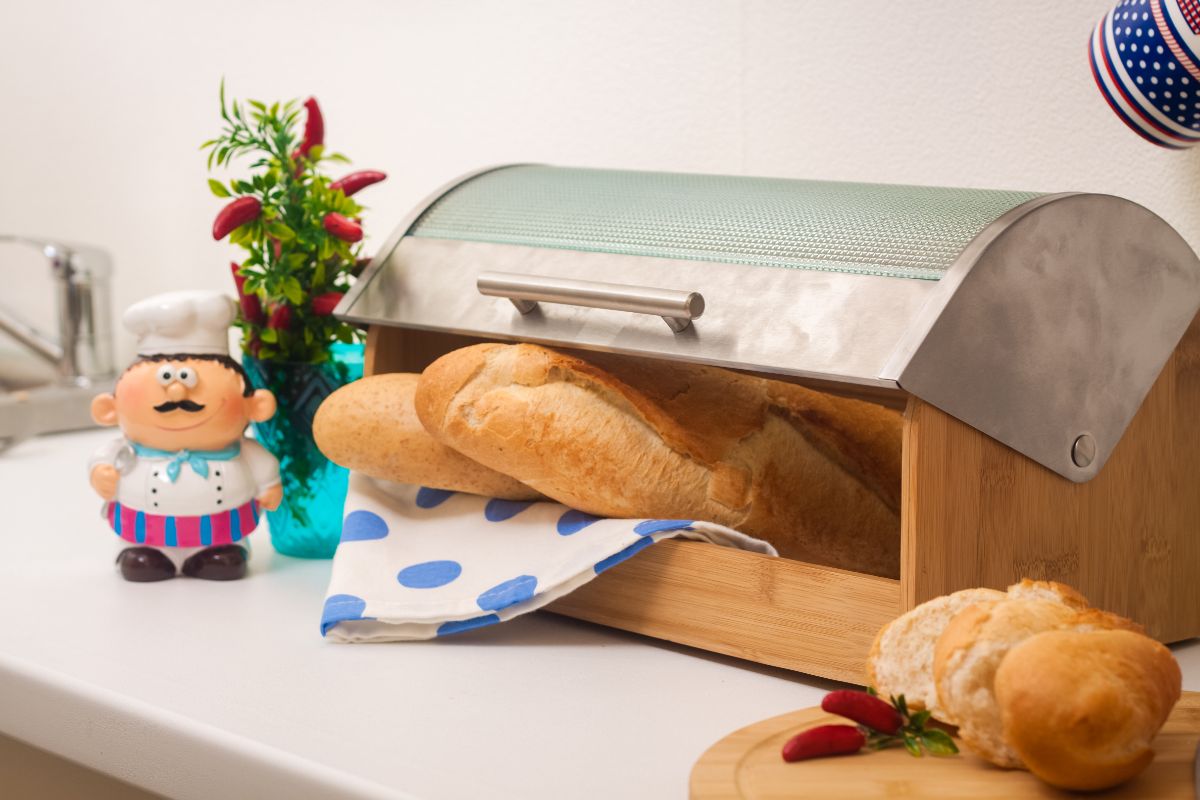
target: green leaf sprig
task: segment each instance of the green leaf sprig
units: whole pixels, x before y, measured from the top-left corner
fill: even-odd
[[[935,727],[928,727],[932,713],[928,710],[910,713],[904,695],[890,696],[889,701],[903,719],[903,726],[894,734],[885,734],[860,725],[867,738],[865,747],[875,750],[880,750],[902,745],[913,757],[922,757],[926,751],[935,756],[949,756],[958,754],[958,749],[951,736],[945,731]],[[867,687],[867,693],[873,696],[879,696],[873,687]]]
[[[339,153],[327,153],[322,143],[302,149],[298,130],[303,107],[295,100],[268,104],[255,100],[226,102],[224,80],[220,89],[220,113],[223,124],[219,135],[200,146],[208,152],[207,169],[228,168],[235,159],[252,158],[249,178],[208,179],[209,190],[218,198],[255,197],[261,202],[261,215],[229,233],[230,242],[247,251],[236,274],[245,279],[240,288],[244,295],[257,297],[264,312],[255,319],[247,318],[244,305],[237,322],[243,333],[243,350],[260,359],[319,364],[329,359],[329,346],[336,341],[351,343],[363,340],[361,331],[334,318],[327,307],[330,297],[348,291],[359,268],[362,244],[348,242],[329,234],[322,222],[332,211],[351,219],[360,218],[364,208],[332,184],[322,167],[330,162],[348,163],[350,159]],[[313,299],[326,298],[314,308]]]

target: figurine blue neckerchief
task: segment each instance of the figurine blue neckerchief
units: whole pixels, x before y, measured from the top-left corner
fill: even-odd
[[[151,297],[127,309],[123,322],[138,339],[138,359],[118,378],[113,393],[98,395],[92,402],[92,418],[100,425],[119,426],[123,435],[97,451],[89,463],[90,483],[105,501],[103,515],[124,545],[116,561],[126,580],[147,582],[183,575],[212,580],[233,580],[246,575],[248,554],[245,538],[256,529],[261,507],[273,511],[283,498],[277,460],[258,443],[243,436],[248,423],[269,420],[277,409],[274,396],[265,389],[253,390],[244,371],[228,354],[228,330],[236,312],[232,300],[216,292],[178,292]]]

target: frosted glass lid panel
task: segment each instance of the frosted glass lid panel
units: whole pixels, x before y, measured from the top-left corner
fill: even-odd
[[[1040,195],[1028,192],[848,183],[767,178],[582,169],[531,165],[508,167],[484,173],[461,184],[433,204],[409,230],[412,236],[759,266],[938,280],[970,240],[992,221],[1014,207]]]

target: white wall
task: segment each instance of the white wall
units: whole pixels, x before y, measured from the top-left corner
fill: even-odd
[[[1159,150],[1130,133],[1105,106],[1090,78],[1085,50],[1090,30],[1114,0],[794,0],[592,0],[398,1],[212,0],[208,2],[0,0],[0,231],[53,235],[103,245],[116,257],[115,307],[152,292],[185,287],[229,288],[227,264],[237,251],[208,234],[219,201],[209,195],[200,143],[217,130],[216,89],[223,74],[231,94],[266,99],[317,95],[326,111],[328,144],[393,177],[365,193],[371,242],[381,242],[410,206],[446,179],[479,165],[514,161],[1058,191],[1083,190],[1122,194],[1158,212],[1200,247],[1200,153]],[[35,281],[10,282],[19,259],[0,249],[0,297],[37,306]]]

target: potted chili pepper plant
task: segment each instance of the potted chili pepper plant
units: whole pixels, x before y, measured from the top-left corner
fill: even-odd
[[[254,387],[271,389],[280,406],[273,420],[255,424],[255,436],[280,460],[284,500],[279,509],[268,514],[272,544],[279,552],[300,557],[331,557],[339,540],[348,473],[325,459],[313,442],[311,423],[317,407],[331,391],[362,376],[362,332],[331,314],[362,268],[362,208],[353,197],[360,190],[387,177],[380,171],[358,171],[334,181],[325,171],[327,164],[348,163],[346,156],[325,150],[323,117],[316,99],[267,104],[255,100],[226,102],[223,82],[220,93],[221,133],[201,146],[208,152],[208,170],[229,167],[234,160],[249,160],[250,177],[207,181],[213,194],[228,201],[214,220],[213,237],[242,247],[246,257],[230,265],[240,305],[237,325],[242,331],[243,364]]]

